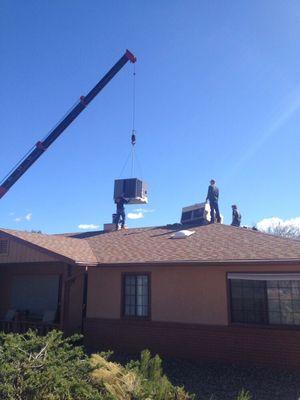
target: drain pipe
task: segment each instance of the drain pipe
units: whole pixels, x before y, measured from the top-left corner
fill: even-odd
[[[81,331],[82,335],[84,332],[84,328],[86,316],[87,308],[87,303],[88,285],[88,266],[85,267],[84,277],[83,290],[82,309],[82,316]]]

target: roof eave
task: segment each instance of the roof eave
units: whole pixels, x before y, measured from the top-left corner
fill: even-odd
[[[259,259],[247,260],[243,259],[237,260],[191,260],[169,261],[155,261],[133,262],[125,262],[103,263],[99,262],[90,266],[105,267],[113,267],[142,266],[148,265],[159,266],[180,266],[184,265],[205,266],[217,266],[240,265],[255,265],[260,264],[267,265],[300,264],[300,259]]]

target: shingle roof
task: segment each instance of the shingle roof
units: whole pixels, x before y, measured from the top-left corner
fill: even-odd
[[[83,240],[78,240],[73,238],[69,238],[62,236],[51,235],[36,233],[31,233],[23,231],[19,231],[7,229],[0,228],[0,233],[2,232],[44,249],[48,250],[52,253],[65,257],[77,263],[82,263],[93,264],[97,263],[97,260],[87,241]]]
[[[178,226],[123,230],[92,236],[86,239],[90,245],[99,263],[127,263],[196,261],[201,262],[212,262],[269,260],[300,260],[300,241],[277,237],[248,229],[219,224],[211,224],[211,225],[189,228],[196,233],[184,239],[173,239],[172,235],[177,231],[184,228]]]
[[[1,229],[1,231],[73,260],[77,262],[83,262],[90,265],[98,264],[161,263],[196,262],[200,263],[211,262],[237,262],[241,261],[252,262],[257,261],[261,262],[272,261],[300,261],[300,241],[270,235],[248,229],[219,224],[189,228],[196,233],[184,239],[174,239],[172,234],[183,228],[176,225],[161,227],[131,229],[104,233],[104,231],[61,235],[46,235]]]

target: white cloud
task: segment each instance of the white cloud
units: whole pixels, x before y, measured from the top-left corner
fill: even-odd
[[[288,220],[284,220],[278,217],[273,217],[269,218],[266,218],[262,220],[257,223],[257,227],[259,230],[267,232],[267,231],[272,230],[277,227],[280,226],[284,228],[289,227],[297,229],[300,229],[300,217],[296,217]]]
[[[32,217],[32,213],[28,213],[25,217],[25,218],[27,221],[31,221]]]
[[[30,213],[25,214],[27,215],[15,217],[14,220],[15,222],[19,222],[24,220],[29,221],[33,220],[32,219],[32,213],[28,212]],[[11,217],[12,216],[16,213],[10,213]]]
[[[99,227],[99,225],[91,224],[79,224],[78,227],[80,229],[87,230],[98,229]]]
[[[147,213],[151,213],[155,211],[154,209],[136,208],[138,209],[134,209],[133,211],[137,213],[143,213],[143,214]]]
[[[140,219],[144,218],[144,214],[141,212],[137,212],[135,213],[128,213],[127,216],[129,219]]]

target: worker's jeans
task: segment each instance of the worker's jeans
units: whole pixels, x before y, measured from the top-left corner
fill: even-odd
[[[239,227],[241,222],[240,220],[234,219],[233,220],[231,224],[233,226]]]
[[[211,217],[211,223],[215,222],[215,218],[216,216],[216,221],[220,223],[221,221],[219,210],[218,203],[217,201],[210,201],[210,205],[211,211],[210,213]]]
[[[123,211],[117,211],[116,220],[116,228],[118,229],[120,220],[121,218],[121,227],[124,228],[125,222],[125,212]]]

